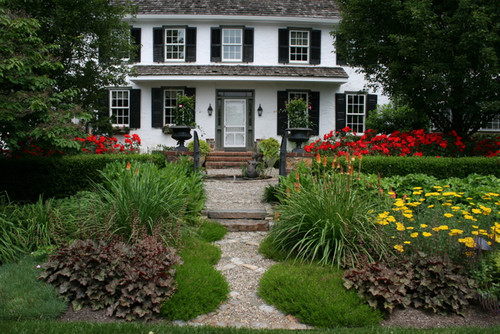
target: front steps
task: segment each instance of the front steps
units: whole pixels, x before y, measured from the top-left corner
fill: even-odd
[[[242,165],[246,165],[248,161],[252,159],[253,151],[245,152],[229,152],[215,151],[210,153],[206,156],[205,165],[206,169],[241,169]]]
[[[264,209],[247,209],[245,210],[211,210],[207,212],[207,217],[218,222],[227,228],[228,232],[242,232],[265,231],[269,231],[269,223],[267,213]]]

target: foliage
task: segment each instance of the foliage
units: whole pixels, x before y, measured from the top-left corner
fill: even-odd
[[[215,310],[227,297],[229,290],[228,284],[221,272],[215,270],[214,265],[219,261],[221,254],[221,250],[205,241],[189,237],[181,254],[184,264],[177,267],[177,272],[175,278],[178,285],[178,289],[171,299],[164,303],[161,310],[163,315],[170,320],[187,320],[192,319],[199,315],[208,313]]]
[[[70,2],[63,0],[47,0],[42,2],[37,0],[10,0],[5,2],[5,6],[16,11],[21,11],[39,21],[41,27],[38,34],[43,44],[57,46],[51,53],[63,65],[46,72],[55,81],[53,85],[59,92],[70,88],[78,90],[78,94],[74,95],[70,101],[79,105],[86,114],[85,121],[92,117],[92,129],[98,133],[109,132],[111,128],[108,118],[108,108],[102,104],[106,92],[101,88],[124,85],[125,77],[131,70],[124,58],[134,59],[133,54],[138,51],[135,46],[131,45],[130,22],[123,19],[126,15],[134,15],[135,9],[129,1],[112,2],[105,0],[74,1]],[[63,100],[68,103],[68,98]]]
[[[302,98],[297,98],[289,101],[286,104],[284,109],[279,112],[287,113],[288,117],[288,122],[289,128],[308,128],[313,123],[309,120],[309,116],[308,109],[312,109],[310,105],[308,106],[306,101]]]
[[[126,167],[123,163],[116,162],[108,165],[102,172],[103,182],[95,185],[96,192],[100,195],[98,199],[109,214],[99,234],[104,235],[118,235],[126,239],[131,240],[142,238],[144,234],[151,235],[158,230],[166,242],[175,242],[180,232],[181,220],[186,216],[194,216],[198,215],[203,206],[203,193],[200,174],[190,174],[185,165],[168,163],[164,169],[159,169],[156,165],[145,163],[127,163]]]
[[[0,159],[0,190],[6,191],[12,200],[27,201],[37,201],[41,194],[46,199],[53,197],[64,197],[73,195],[82,190],[91,190],[93,182],[99,182],[103,179],[99,172],[109,163],[115,161],[120,161],[124,164],[128,161],[150,161],[159,166],[165,166],[165,158],[163,154],[141,155],[136,154],[122,155],[118,154],[110,155],[85,155],[54,157],[29,157],[17,159]]]
[[[2,143],[0,151],[3,155],[14,156],[25,155],[29,153],[43,153],[60,154],[61,150],[75,151],[79,145],[71,139],[81,133],[81,129],[71,121],[75,117],[82,118],[81,112],[71,103],[71,99],[75,98],[79,92],[75,87],[53,88],[56,82],[52,72],[63,70],[63,65],[52,55],[57,51],[57,47],[42,40],[40,36],[43,32],[40,22],[35,19],[18,14],[5,8],[7,3],[2,0],[0,4],[0,57],[0,130]]]
[[[211,150],[209,144],[204,140],[200,140],[199,142],[200,152],[201,156],[206,156],[210,151]],[[194,151],[194,141],[190,141],[187,146],[188,150],[192,152]]]
[[[269,184],[264,188],[263,200],[267,203],[277,203],[278,201],[278,199],[277,194],[279,185],[275,185]]]
[[[177,102],[176,106],[172,110],[173,117],[173,121],[176,126],[195,126],[195,96],[190,96],[182,95],[178,94],[177,97]]]
[[[128,134],[124,134],[124,144],[118,142],[117,138],[113,137],[90,135],[85,138],[76,137],[76,140],[80,142],[82,147],[81,151],[92,154],[101,154],[122,153],[124,152],[128,154],[131,153],[139,153],[140,151],[141,139],[136,133],[131,136]]]
[[[207,220],[202,223],[202,224],[197,231],[198,234],[201,239],[208,242],[212,242],[220,240],[226,235],[227,231],[226,227],[215,221]]]
[[[470,140],[463,143],[462,138],[453,131],[446,135],[441,133],[426,133],[423,129],[404,132],[395,131],[389,135],[383,134],[376,134],[374,130],[367,129],[361,138],[356,136],[349,127],[345,127],[342,131],[331,132],[324,135],[323,140],[319,139],[304,148],[308,152],[317,152],[330,155],[334,154],[342,156],[348,153],[352,155],[414,156],[435,156],[458,157],[466,155],[466,154],[475,156],[480,155],[491,157],[500,155],[500,136],[494,140],[490,140],[486,139],[481,141],[481,146],[487,146],[487,150],[483,147],[479,147],[474,141]]]
[[[261,155],[262,160],[259,164],[258,168],[264,172],[268,171],[274,167],[279,158],[280,146],[279,142],[274,138],[262,139],[258,144],[258,150]]]
[[[415,129],[429,129],[430,125],[429,119],[425,114],[419,113],[406,105],[402,105],[396,101],[385,105],[379,105],[376,110],[371,111],[366,119],[366,129],[373,129],[378,133],[390,134],[398,130],[402,132],[408,132]]]
[[[484,309],[497,313],[500,312],[500,251],[497,251],[491,252],[487,252],[481,257],[476,266],[471,273],[471,277],[476,280],[478,287],[478,295],[480,303]]]
[[[261,242],[258,249],[259,253],[263,255],[265,258],[275,260],[273,261],[281,262],[285,261],[287,258],[287,252],[284,252],[284,251],[277,248],[277,243],[273,240],[273,236],[268,234]]]
[[[266,302],[271,303],[285,313],[294,315],[302,322],[319,327],[337,327],[344,326],[353,327],[374,325],[382,320],[381,314],[377,311],[370,310],[369,306],[353,293],[342,288],[342,271],[329,267],[322,267],[314,264],[302,265],[287,263],[282,263],[273,266],[265,273],[260,282],[259,294]]]
[[[472,0],[464,1],[456,0],[436,3],[435,1],[367,0],[342,0],[337,2],[341,11],[342,18],[337,31],[333,32],[336,38],[336,48],[349,65],[362,68],[366,78],[376,86],[379,82],[388,95],[404,97],[417,112],[427,114],[433,123],[444,133],[454,130],[463,138],[475,132],[495,115],[497,115],[500,108],[499,90],[500,54],[500,10],[496,0]]]
[[[352,265],[358,262],[360,255],[377,258],[383,257],[386,250],[376,225],[369,218],[366,212],[375,209],[376,202],[354,186],[353,175],[334,173],[317,177],[311,174],[310,170],[304,169],[282,180],[279,195],[280,204],[277,209],[279,219],[275,224],[270,234],[278,249],[288,253],[288,257],[296,257],[302,261],[318,261],[322,264],[334,264],[338,266]]]
[[[347,270],[344,274],[344,286],[348,289],[355,288],[359,294],[366,298],[369,304],[373,307],[391,311],[397,306],[420,308],[438,313],[447,313],[452,312],[461,314],[466,306],[475,299],[475,281],[467,277],[461,267],[457,266],[445,257],[433,256],[428,255],[423,252],[416,252],[408,259],[388,265],[381,263],[366,264],[362,267]]]
[[[61,248],[50,258],[48,262],[42,265],[43,271],[39,277],[55,286],[60,294],[72,302],[73,307],[76,311],[85,305],[90,305],[93,310],[106,309],[106,314],[129,320],[139,319],[151,319],[155,314],[160,312],[161,303],[172,295],[176,288],[173,277],[175,270],[171,267],[180,260],[173,249],[165,247],[163,243],[155,236],[147,236],[131,245],[115,241],[108,243],[102,241],[96,242],[89,240],[77,240],[67,247]]]
[[[43,263],[43,257],[39,257],[31,255],[16,263],[5,264],[0,267],[0,319],[7,320],[46,320],[55,319],[64,312],[67,306],[58,296],[54,288],[50,285],[37,280],[37,276],[41,270],[39,265]]]

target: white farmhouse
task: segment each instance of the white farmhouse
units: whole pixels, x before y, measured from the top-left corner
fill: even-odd
[[[343,66],[335,51],[333,38],[330,34],[341,18],[334,0],[136,0],[138,15],[130,21],[133,40],[140,45],[140,51],[133,60],[136,73],[125,87],[109,87],[109,111],[115,126],[127,126],[142,138],[142,147],[153,148],[159,145],[175,146],[175,140],[161,131],[164,126],[172,123],[172,109],[175,105],[177,94],[194,95],[196,99],[196,120],[201,138],[213,143],[218,151],[251,150],[257,140],[272,137],[279,139],[287,125],[287,115],[279,112],[290,98],[303,97],[310,105],[310,120],[314,122],[313,132],[315,136],[348,126],[358,132],[363,132],[367,112],[375,108],[377,104],[387,103],[387,98],[366,90],[364,78],[352,68]]]

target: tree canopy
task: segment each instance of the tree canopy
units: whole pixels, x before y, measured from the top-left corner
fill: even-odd
[[[500,7],[497,0],[452,0],[446,1],[426,0],[337,0],[342,13],[342,18],[337,30],[332,32],[336,39],[336,49],[349,65],[360,68],[372,84],[380,83],[387,94],[402,97],[415,111],[427,114],[434,125],[443,132],[455,131],[460,135],[466,137],[475,132],[500,112]]]

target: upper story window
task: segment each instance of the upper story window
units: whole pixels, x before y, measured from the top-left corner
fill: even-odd
[[[254,44],[254,29],[245,27],[211,27],[211,62],[253,62]]]
[[[242,47],[243,49],[242,29],[222,29],[222,61],[242,61]]]
[[[113,125],[124,126],[129,126],[130,108],[129,90],[110,90],[110,112],[112,123]]]
[[[197,29],[194,27],[178,27],[167,26],[163,27],[153,28],[153,62],[196,62],[196,43]]]
[[[165,29],[165,60],[170,61],[185,60],[185,29]]]
[[[289,28],[285,29],[279,29],[279,41],[278,39],[279,47],[279,63],[319,64],[321,61],[321,30],[307,29],[296,29]]]
[[[309,56],[308,58],[309,52],[309,31],[296,31],[292,30],[290,33],[289,52],[290,62],[308,62]]]

